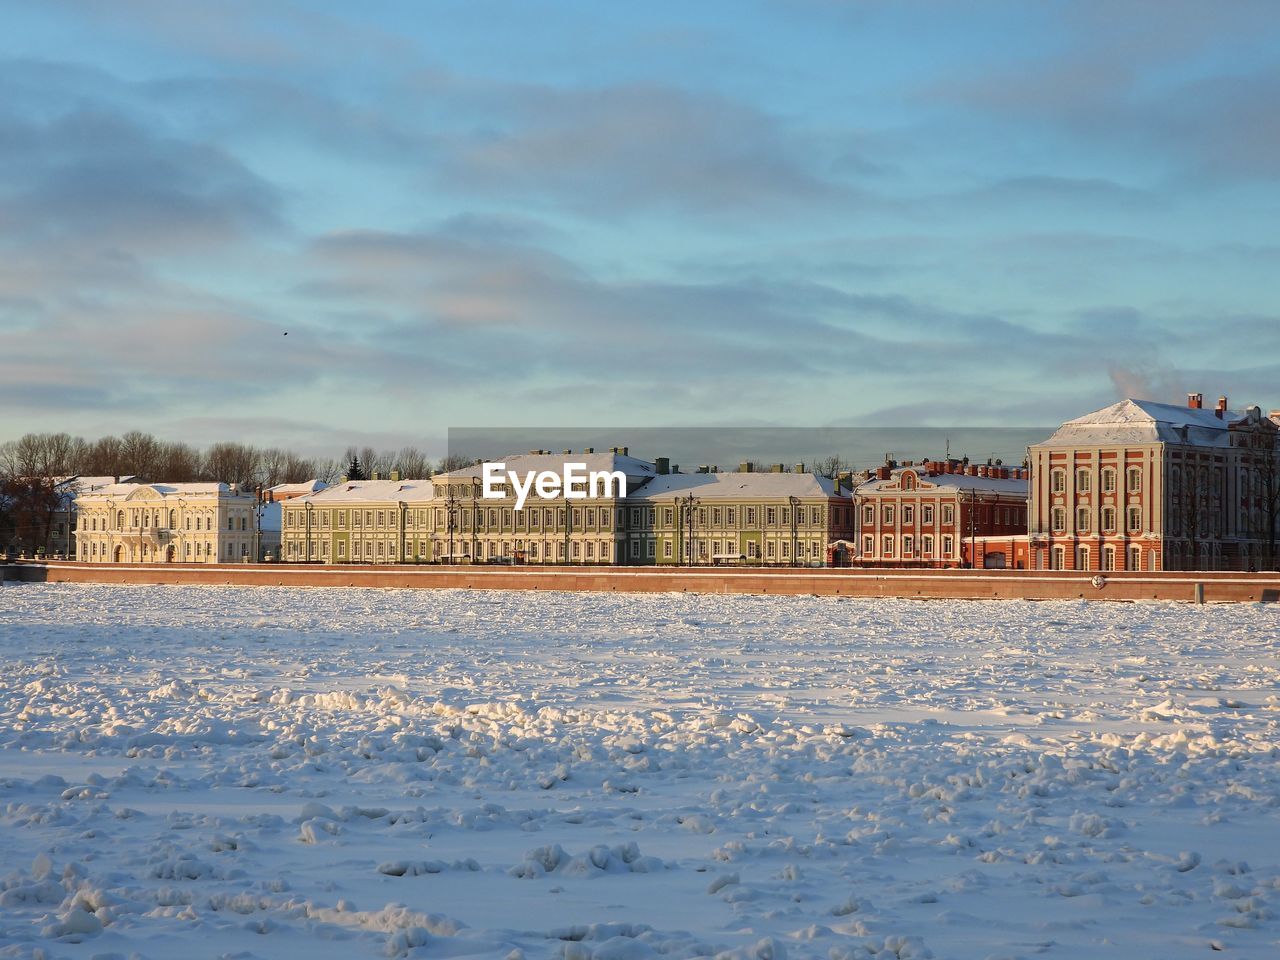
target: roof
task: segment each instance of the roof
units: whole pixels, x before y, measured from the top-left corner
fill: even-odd
[[[105,476],[81,476],[77,475],[57,479],[55,483],[57,492],[65,507],[71,504],[79,497],[84,495],[118,483],[129,483],[136,482],[137,477],[133,475],[118,477],[109,475]]]
[[[834,481],[811,473],[748,473],[727,472],[719,473],[668,474],[655,477],[638,490],[631,491],[628,500],[647,501],[674,500],[691,494],[697,499],[782,499],[792,496],[804,498],[822,498],[834,496]]]
[[[278,496],[283,495],[298,496],[317,492],[326,488],[327,484],[323,480],[314,479],[309,481],[297,483],[283,483],[270,487],[267,491]]]
[[[558,454],[515,454],[486,462],[505,464],[506,471],[513,471],[522,477],[531,472],[551,471],[561,475],[567,463],[584,464],[587,472],[604,471],[610,472],[619,471],[631,479],[656,476],[656,464],[628,455],[606,451],[605,452]],[[483,477],[482,464],[471,466],[436,475],[432,478],[437,482],[448,479],[459,480]]]
[[[1010,495],[1024,500],[1028,494],[1029,481],[1025,479],[1001,478],[975,476],[959,473],[944,473],[931,475],[922,467],[900,467],[893,470],[889,478],[861,483],[858,487],[859,494],[885,492],[900,493],[897,485],[903,473],[912,472],[918,476],[920,489],[950,491],[974,491]]]
[[[291,505],[311,503],[320,506],[343,503],[360,502],[418,502],[432,499],[434,495],[434,486],[431,480],[416,479],[412,480],[358,480],[337,484],[307,495],[283,502]]]
[[[165,483],[122,483],[109,484],[79,495],[76,500],[108,499],[121,500],[140,492],[151,491],[165,497],[173,496],[206,497],[245,497],[252,498],[253,494],[244,491],[234,492],[228,484],[217,482]]]
[[[1196,408],[1129,398],[1065,423],[1046,440],[1036,446],[1062,446],[1167,442],[1172,443],[1188,442],[1204,446],[1228,446],[1230,442],[1228,430],[1231,424],[1245,421],[1247,414],[1229,410],[1219,419],[1214,409]]]

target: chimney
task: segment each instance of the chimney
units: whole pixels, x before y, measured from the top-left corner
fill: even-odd
[[[670,473],[670,462],[669,458],[663,457],[658,457],[655,461],[655,470],[658,475],[666,475]]]
[[[399,482],[401,479],[401,475],[398,470],[394,470],[390,472],[389,479],[394,482]]]
[[[834,478],[834,495],[838,497],[841,496],[841,491],[842,477],[838,472]]]
[[[739,463],[738,472],[743,473],[748,473],[753,472],[754,463],[748,461],[744,461]]]
[[[1228,398],[1224,395],[1219,397],[1217,403],[1215,410],[1215,414],[1219,420],[1223,418],[1227,409]]]
[[[890,478],[891,474],[891,468],[886,465],[876,468],[876,477],[880,480],[886,480]]]
[[[381,479],[379,471],[374,471],[371,475],[371,480],[377,481]]]
[[[803,474],[805,471],[805,463],[796,463],[794,466],[794,473],[799,474]]]
[[[619,449],[619,453],[624,456],[629,456],[629,446],[622,446],[617,449]]]
[[[594,454],[594,447],[586,447],[583,451],[584,454]]]
[[[1201,409],[1203,406],[1203,393],[1188,393],[1187,398],[1187,407],[1193,409]]]

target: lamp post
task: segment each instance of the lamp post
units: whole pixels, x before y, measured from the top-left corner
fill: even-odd
[[[693,494],[689,493],[686,497],[680,498],[681,510],[685,520],[686,533],[685,540],[687,544],[687,561],[690,566],[696,565],[696,558],[694,550],[694,507],[697,501]]]
[[[478,477],[470,477],[471,483],[472,515],[471,532],[471,559],[473,564],[477,561],[478,539],[480,514],[479,509],[478,490],[480,482]]]
[[[454,535],[456,523],[455,518],[455,513],[457,505],[457,496],[454,484],[448,482],[447,486],[446,507],[447,527],[449,548],[447,558],[447,563],[452,565],[454,561]]]
[[[798,513],[800,506],[800,498],[794,495],[790,495],[788,499],[790,506],[791,557],[790,558],[790,566],[797,566],[798,533]]]

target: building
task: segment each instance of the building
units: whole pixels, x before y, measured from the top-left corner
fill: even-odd
[[[712,565],[823,566],[829,562],[829,553],[837,542],[851,538],[855,521],[851,499],[840,483],[803,470],[803,464],[786,473],[779,463],[769,472],[753,472],[748,462],[736,472],[661,473],[628,498],[626,506],[626,564]]]
[[[566,500],[562,491],[546,499],[531,491],[522,509],[516,509],[517,495],[510,482],[502,484],[500,498],[485,498],[480,465],[433,476],[439,495],[434,511],[434,534],[439,549],[432,555],[440,562],[466,563],[483,562],[598,564],[625,564],[629,514],[625,507],[636,491],[671,468],[667,459],[650,462],[630,456],[628,447],[615,447],[603,453],[588,447],[579,454],[538,450],[504,459],[505,469],[521,478],[547,471],[563,476],[567,464],[581,464],[585,473],[624,478],[626,498],[619,483],[594,491],[602,495],[582,500]]]
[[[1025,562],[1025,552],[1017,548],[1018,539],[1026,540],[1028,480],[1025,469],[994,464],[974,465],[964,461],[950,460],[884,465],[856,485],[858,565],[902,567],[1014,567]]]
[[[78,560],[95,563],[219,563],[256,560],[255,495],[241,492],[233,485],[206,482],[173,484],[111,483],[76,496],[77,525],[74,533]]]
[[[431,480],[402,480],[393,472],[390,479],[345,481],[326,488],[280,501],[280,559],[285,562],[336,563],[394,563],[431,561],[437,549],[433,542],[432,509],[435,493]]]
[[[1185,407],[1129,398],[1065,423],[1044,442],[1028,448],[1033,479],[1028,524],[1036,569],[1121,570],[1247,569],[1275,565],[1277,509],[1280,504],[1280,473],[1277,469],[1277,422],[1280,412],[1265,417],[1257,406],[1232,412],[1224,395],[1213,410],[1203,409],[1203,394],[1192,393]]]

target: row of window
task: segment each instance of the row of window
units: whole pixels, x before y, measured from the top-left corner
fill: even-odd
[[[894,535],[884,535],[881,539],[881,547],[880,558],[888,559],[898,557],[907,559],[916,557],[916,538],[910,534],[901,536],[901,555],[897,551],[898,541]],[[933,535],[926,534],[920,537],[920,558],[934,558],[935,539]],[[949,558],[954,556],[954,537],[950,534],[941,537],[942,547],[940,558]],[[863,557],[875,557],[876,538],[872,535],[863,535]]]
[[[180,521],[186,530],[213,530],[216,522],[216,514],[212,511],[194,514],[180,513],[175,508],[167,511],[167,524],[161,523],[166,517],[165,511],[132,509],[128,511],[118,510],[115,515],[115,527],[109,527],[110,517],[90,513],[82,527],[94,532],[99,531],[133,529],[148,530],[154,528],[179,529]],[[247,532],[250,528],[248,514],[237,516],[227,516],[227,530]]]
[[[532,507],[519,511],[508,508],[460,507],[434,509],[435,529],[488,530],[529,530],[566,524],[566,508]],[[762,516],[767,527],[790,526],[792,522],[791,506],[703,506],[694,509],[693,528],[737,528],[741,518],[747,528],[755,528]],[[353,528],[400,529],[400,511],[394,509],[372,510],[314,510],[310,521],[314,529],[346,529],[349,520]],[[627,517],[625,508],[574,507],[570,520],[574,528],[606,530],[624,526]],[[686,508],[665,507],[629,507],[632,528],[657,527],[660,516],[664,528],[687,525],[690,519]],[[822,506],[796,506],[796,525],[823,526],[825,510]],[[431,510],[405,510],[404,529],[426,529]],[[308,521],[306,508],[285,509],[285,529],[306,529]],[[835,507],[832,518],[838,523],[847,519],[847,507]]]
[[[1075,489],[1079,492],[1089,492],[1092,486],[1092,468],[1078,468],[1075,473]],[[1131,467],[1126,470],[1126,489],[1130,492],[1139,492],[1142,488],[1142,467]],[[1067,472],[1065,468],[1054,468],[1050,471],[1051,483],[1051,492],[1056,493],[1064,493],[1066,489]],[[1102,492],[1112,492],[1116,491],[1117,475],[1117,468],[1103,467],[1100,473]]]
[[[1113,532],[1117,530],[1117,510],[1113,507],[1103,507],[1100,512],[1101,530],[1105,532]],[[1076,511],[1076,522],[1075,529],[1082,532],[1091,530],[1093,509],[1089,507],[1079,507]],[[1128,532],[1139,531],[1143,528],[1141,507],[1130,507],[1125,512]],[[1051,514],[1052,528],[1054,532],[1066,531],[1067,512],[1064,506],[1052,507]]]

